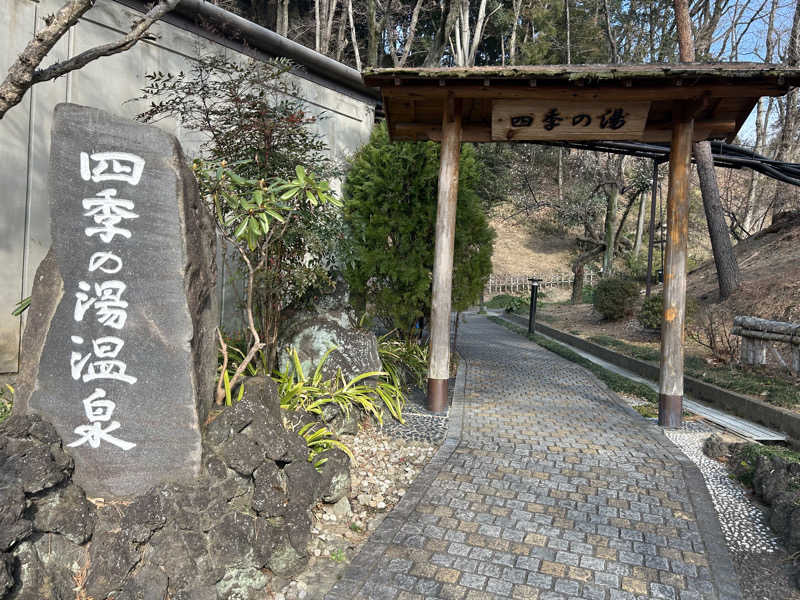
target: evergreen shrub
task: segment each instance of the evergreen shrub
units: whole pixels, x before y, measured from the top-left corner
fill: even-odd
[[[654,294],[644,300],[640,311],[637,316],[640,323],[643,327],[651,329],[660,329],[663,316],[663,296],[660,292],[659,294]],[[686,318],[687,322],[693,319],[697,311],[697,301],[693,298],[687,295],[686,300]]]
[[[344,185],[344,220],[348,233],[345,244],[344,273],[351,290],[351,297],[361,311],[368,308],[391,329],[396,329],[404,339],[414,337],[420,319],[429,320],[430,311],[439,165],[439,145],[431,142],[390,142],[384,123],[375,128],[370,141],[353,158]],[[493,233],[481,208],[481,201],[476,192],[481,172],[474,149],[465,143],[461,152],[455,234],[452,306],[455,311],[464,310],[476,302],[490,273]]]
[[[663,315],[663,298],[662,294],[654,294],[644,300],[642,307],[638,315],[638,320],[643,327],[651,329],[660,329]]]
[[[639,285],[635,281],[619,278],[608,278],[599,282],[595,288],[593,299],[594,308],[606,319],[616,321],[633,314],[635,305],[639,295]]]

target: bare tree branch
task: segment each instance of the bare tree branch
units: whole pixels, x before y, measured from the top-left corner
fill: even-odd
[[[8,74],[0,87],[0,120],[8,110],[19,104],[29,88],[38,83],[51,80],[83,67],[93,61],[105,56],[110,56],[128,50],[143,38],[151,25],[177,6],[179,0],[161,0],[146,13],[143,18],[135,22],[130,32],[116,41],[89,49],[71,58],[42,69],[37,68],[59,40],[94,4],[96,0],[70,0],[53,17],[46,20],[46,26],[34,36],[9,70]]]

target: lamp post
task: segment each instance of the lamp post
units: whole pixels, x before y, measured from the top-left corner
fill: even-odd
[[[535,329],[535,325],[536,309],[538,294],[539,283],[543,279],[529,278],[529,282],[531,282],[531,297],[529,318],[528,331],[529,335],[533,334]]]

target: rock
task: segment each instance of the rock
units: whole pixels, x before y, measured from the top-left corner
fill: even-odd
[[[286,466],[283,470],[288,480],[288,495],[292,503],[302,506],[307,508],[316,503],[319,497],[322,478],[313,466],[307,461],[295,461]]]
[[[230,467],[244,475],[249,475],[266,459],[288,463],[307,457],[306,442],[296,434],[285,429],[281,419],[275,420],[273,411],[267,408],[255,396],[241,401],[228,408],[208,425],[206,433],[206,444]]]
[[[266,462],[253,473],[254,487],[252,499],[252,508],[261,516],[269,518],[284,515],[289,507],[288,483],[286,474],[271,462]]]
[[[284,575],[299,571],[305,566],[306,560],[304,556],[296,550],[290,541],[288,534],[285,533],[276,539],[276,544],[267,565],[272,571],[279,575]]]
[[[70,484],[53,493],[33,500],[33,520],[35,528],[41,532],[47,532],[60,533],[75,544],[82,544],[90,539],[94,524],[94,513],[93,506],[87,501],[84,493],[78,486]]]
[[[345,282],[340,278],[333,293],[324,296],[308,310],[294,315],[283,324],[280,339],[281,354],[278,358],[281,371],[290,366],[291,359],[284,350],[292,346],[297,352],[305,374],[310,376],[330,347],[337,348],[328,357],[322,369],[323,379],[333,378],[339,369],[346,381],[362,373],[382,370],[382,365],[378,353],[376,336],[371,331],[359,328],[354,312],[349,303],[349,293]]]
[[[344,412],[338,405],[332,404],[328,404],[323,411],[322,417],[326,427],[334,433],[338,435],[356,435],[358,432],[358,428],[361,412],[357,407],[353,406],[348,412]]]
[[[114,600],[145,600],[165,598],[169,597],[168,594],[169,580],[166,574],[159,569],[147,566],[133,573],[131,577],[126,580],[119,593],[114,595]]]
[[[773,458],[765,456],[760,456],[756,465],[756,471],[754,477],[754,488],[766,503],[771,504],[776,500],[778,496],[787,490],[789,483],[786,470],[783,463],[777,457]]]
[[[0,505],[2,509],[0,513],[0,553],[9,550],[13,545],[29,536],[34,528],[32,522],[21,517],[26,507],[25,496],[21,485],[8,484],[0,488]]]
[[[8,435],[0,436],[0,543],[0,590],[10,586],[14,598],[64,598],[87,597],[129,600],[167,597],[186,600],[228,598],[262,599],[266,588],[265,568],[289,577],[306,565],[311,537],[310,507],[320,499],[324,481],[328,489],[342,485],[340,478],[331,476],[333,466],[347,467],[347,457],[331,451],[329,473],[323,478],[307,460],[308,450],[304,439],[283,427],[283,414],[263,400],[273,386],[252,382],[250,392],[242,402],[226,409],[209,425],[210,437],[204,448],[204,472],[190,482],[164,481],[124,502],[89,502],[80,487],[70,480],[72,461],[61,449],[57,432],[36,415],[14,416],[0,427]],[[83,588],[75,592],[73,577],[86,568]],[[30,493],[18,479],[24,474]]]
[[[14,579],[12,574],[13,568],[13,556],[10,554],[6,554],[0,553],[0,597],[3,597],[4,594],[14,586]]]
[[[73,462],[70,456],[63,451],[59,442],[53,442],[50,434],[55,432],[51,425],[44,423],[38,415],[14,415],[0,425],[0,483],[7,482],[11,485],[20,485],[25,493],[30,494],[38,493],[64,482],[71,475],[73,468]]]
[[[10,597],[14,600],[41,600],[45,598],[49,600],[72,600],[76,597],[73,589],[74,583],[70,577],[65,575],[63,570],[48,569],[43,565],[32,541],[26,540],[18,545],[13,552],[16,561],[20,566],[17,587]]]
[[[786,542],[787,549],[790,554],[793,554],[800,551],[800,508],[797,504],[797,498],[795,498],[795,504],[788,523],[788,530],[784,538]]]
[[[269,377],[260,377],[247,377],[242,381],[243,391],[242,401],[247,400],[251,400],[263,406],[267,411],[268,419],[276,423],[281,423],[281,416],[280,401],[278,395],[277,384]]]
[[[268,525],[265,519],[258,518],[238,512],[232,512],[225,515],[220,521],[209,533],[209,550],[216,559],[217,564],[226,568],[254,566],[259,569],[264,566],[275,548],[276,530]]]
[[[249,568],[233,569],[226,571],[225,575],[216,585],[216,591],[218,595],[213,597],[227,598],[239,600],[262,600],[265,596],[264,591],[268,582],[266,576],[259,570],[251,567]]]
[[[46,534],[36,533],[30,539],[37,553],[41,564],[50,572],[57,573],[60,580],[72,581],[75,574],[80,572],[87,563],[88,557],[86,545],[79,545],[71,541],[62,535],[50,533]]]
[[[349,501],[346,497],[341,497],[336,503],[332,505],[332,513],[336,516],[338,520],[344,520],[349,519],[352,515],[352,510]]]
[[[36,412],[51,421],[75,461],[74,481],[91,496],[108,499],[133,497],[163,480],[192,481],[201,470],[201,426],[211,408],[216,360],[214,332],[217,320],[215,285],[215,241],[213,222],[204,205],[176,138],[159,129],[71,103],[56,106],[52,138],[49,180],[53,248],[36,273],[15,398],[15,413]]]
[[[726,458],[730,456],[737,450],[746,444],[740,437],[731,435],[726,433],[714,433],[705,440],[703,447],[704,453],[711,458],[716,459]]]
[[[346,453],[336,447],[321,453],[317,457],[318,461],[325,460],[321,468],[321,499],[327,503],[336,503],[351,491],[350,460]]]
[[[95,530],[89,551],[90,559],[90,566],[84,588],[89,597],[104,598],[113,590],[119,588],[141,559],[140,545],[147,540],[139,542],[134,540],[144,538],[135,532],[121,528],[119,522],[109,522],[100,520],[95,526]]]

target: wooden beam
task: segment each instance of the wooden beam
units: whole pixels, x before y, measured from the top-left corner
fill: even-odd
[[[383,87],[382,91],[386,99],[401,98],[427,99],[442,98],[451,93],[457,98],[523,99],[594,101],[659,101],[699,99],[706,95],[714,99],[721,98],[752,98],[754,104],[760,96],[779,96],[786,93],[785,88],[756,85],[722,85],[647,87],[607,87],[603,88],[587,87],[582,88],[569,86],[550,87],[541,85],[535,87],[494,85],[488,88],[453,84],[446,87],[416,85],[404,85],[397,87]]]
[[[391,140],[402,141],[427,140],[440,142],[442,138],[442,130],[440,125],[436,124],[398,122],[393,124],[390,134]],[[463,123],[462,127],[461,142],[467,142],[480,143],[492,141],[491,128],[488,123],[483,125]],[[637,141],[652,142],[669,142],[672,138],[672,132],[668,129],[651,129],[647,128]],[[718,138],[725,133],[719,129],[713,130],[707,127],[698,125],[694,130],[694,141],[700,141],[714,137]]]
[[[427,408],[433,412],[446,412],[448,405],[448,386],[450,354],[450,326],[453,262],[461,137],[461,120],[462,102],[449,95],[444,102],[436,223],[433,274],[433,286],[431,312],[431,350],[428,374],[428,393]]]
[[[689,207],[688,198],[688,185],[693,134],[693,121],[688,115],[689,107],[679,106],[674,113],[678,115],[672,131],[667,209],[667,240],[664,260],[663,319],[661,331],[661,347],[659,393],[659,425],[668,428],[677,428],[681,426],[684,368],[684,334],[686,291],[686,269]]]

